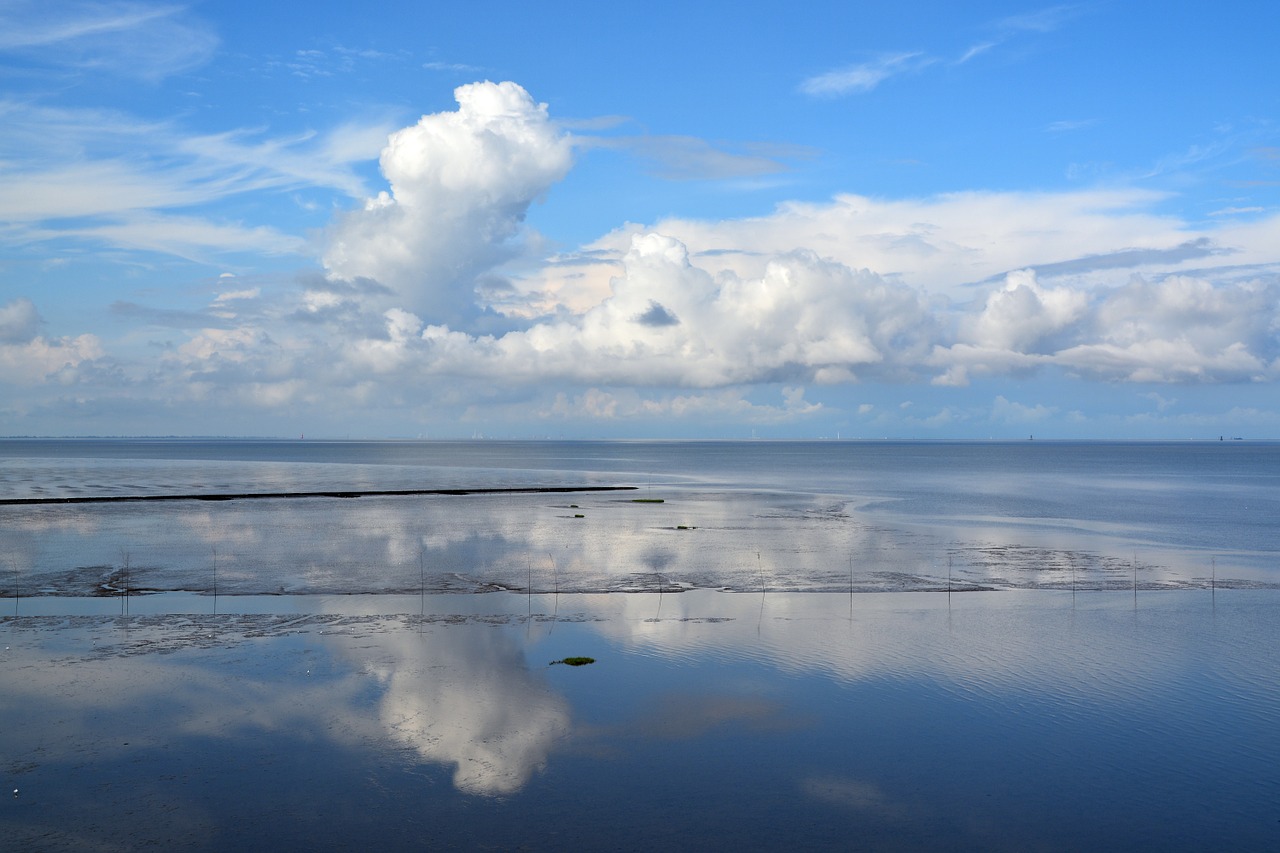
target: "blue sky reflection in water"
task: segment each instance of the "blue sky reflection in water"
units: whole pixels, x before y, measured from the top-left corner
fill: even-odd
[[[1268,849],[1280,839],[1274,811],[1279,753],[1270,732],[1278,689],[1274,591],[1147,592],[1136,609],[1125,593],[1009,592],[886,595],[843,595],[686,593],[681,595],[431,596],[419,624],[415,596],[245,599],[244,613],[134,616],[25,617],[5,620],[4,770],[22,794],[4,804],[9,839],[38,839],[55,851],[85,844],[178,844],[189,849],[236,849],[521,845],[536,849],[590,848],[856,846],[872,849]],[[598,663],[577,669],[548,663],[571,654],[590,654]]]
[[[1247,442],[1153,443],[497,442],[0,441],[0,479],[7,494],[30,496],[572,484],[637,485],[631,493],[0,506],[4,656],[0,660],[0,770],[21,795],[3,800],[7,836],[57,849],[149,843],[203,849],[498,847],[828,846],[879,849],[1273,849],[1278,842],[1275,712],[1280,703],[1276,504],[1280,444]],[[573,654],[598,659],[582,669],[547,664]],[[131,589],[160,592],[120,598],[127,562]]]

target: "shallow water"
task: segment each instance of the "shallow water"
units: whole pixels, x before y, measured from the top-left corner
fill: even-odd
[[[621,493],[324,498],[256,501],[0,506],[0,545],[9,565],[0,574],[0,596],[113,594],[127,585],[134,590],[294,594],[514,590],[607,591],[697,588],[842,591],[1038,588],[1280,587],[1280,444],[1247,442],[1155,443],[1031,442],[457,442],[31,441],[0,440],[0,496],[19,498],[143,494],[627,485],[655,503],[638,503]]]
[[[662,594],[233,597],[214,616],[209,596],[162,595],[136,601],[127,619],[102,599],[44,599],[41,607],[66,614],[5,617],[0,665],[0,772],[20,795],[4,799],[6,839],[18,849],[402,849],[457,846],[543,849],[848,848],[884,850],[1277,849],[1280,747],[1273,730],[1280,702],[1279,592],[1232,591],[1125,592],[1037,591],[953,594]],[[591,666],[548,665],[571,654],[597,658]]]
[[[0,775],[20,793],[4,797],[3,844],[19,849],[472,849],[828,848],[885,850],[1280,849],[1280,524],[1280,443],[905,442],[480,442],[36,441],[0,440],[0,497],[631,485],[646,502],[606,493],[0,506]],[[598,659],[588,667],[549,664],[576,654]]]

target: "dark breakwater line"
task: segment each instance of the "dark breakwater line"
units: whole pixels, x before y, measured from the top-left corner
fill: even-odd
[[[247,493],[201,493],[170,495],[78,496],[36,498],[0,498],[0,506],[17,506],[63,504],[145,502],[184,501],[208,501],[212,502],[242,500],[320,498],[341,498],[419,496],[505,495],[510,494],[553,494],[636,490],[635,486],[536,486],[528,487],[429,489]]]

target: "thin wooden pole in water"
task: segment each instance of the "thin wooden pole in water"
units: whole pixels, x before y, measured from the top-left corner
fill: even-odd
[[[121,616],[127,615],[128,609],[129,562],[129,554],[127,550],[121,549],[122,564],[121,603]]]
[[[1216,606],[1216,557],[1212,557],[1211,587],[1211,598],[1214,605]]]
[[[762,626],[764,608],[765,602],[766,588],[761,555],[759,550],[757,550],[758,569],[760,574],[761,589],[762,595],[758,619],[757,632],[759,637]]]
[[[532,597],[531,599],[532,576],[531,557],[526,551],[526,566],[527,572],[526,595],[527,608],[526,621],[526,638],[531,637],[532,619]]]
[[[217,615],[217,598],[218,594],[217,573],[217,551],[216,546],[211,546],[212,556],[212,570],[213,580],[212,584],[213,600],[213,615]]]
[[[1137,586],[1136,563],[1136,553],[1135,551],[1132,564],[1133,582],[1133,587],[1134,607],[1137,608],[1137,593],[1138,589]]]
[[[849,606],[850,622],[853,617],[854,591],[854,570],[852,553],[849,556]]]
[[[553,555],[548,552],[548,556],[551,562],[553,573],[554,594],[553,601],[553,615],[552,626],[549,632],[553,631],[558,617],[558,568]]]

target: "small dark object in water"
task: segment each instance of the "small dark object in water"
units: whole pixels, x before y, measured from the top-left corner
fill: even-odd
[[[652,503],[657,504],[664,503],[666,499],[658,498],[636,498],[631,500],[632,502],[641,503]]]
[[[551,665],[562,664],[573,666],[581,666],[595,663],[595,659],[590,657],[567,657],[561,660],[551,662]]]

